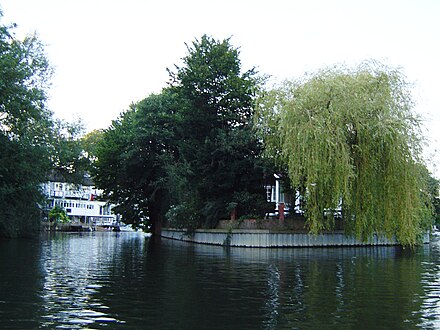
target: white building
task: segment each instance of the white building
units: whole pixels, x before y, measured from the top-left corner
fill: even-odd
[[[47,209],[50,210],[56,205],[63,208],[73,223],[80,223],[88,225],[112,225],[116,224],[118,219],[116,215],[112,213],[112,205],[104,201],[98,200],[103,191],[95,188],[90,178],[85,178],[84,183],[81,185],[63,182],[58,178],[51,178],[51,180],[43,185],[43,190],[47,198]]]
[[[291,193],[286,193],[283,188],[283,182],[285,179],[282,175],[278,174],[274,174],[273,180],[270,184],[266,185],[266,193],[267,201],[275,204],[275,208],[274,212],[277,213],[279,209],[279,204],[284,204],[285,210],[287,212],[292,212],[300,214],[304,213],[300,206],[301,204],[301,198],[299,192],[295,190],[294,195]]]

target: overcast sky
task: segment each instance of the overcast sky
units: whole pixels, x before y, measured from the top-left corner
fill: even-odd
[[[231,37],[231,44],[240,48],[243,68],[248,69],[255,66],[262,73],[272,76],[274,81],[297,78],[305,73],[338,63],[353,65],[368,59],[379,60],[392,67],[401,67],[410,82],[415,83],[414,96],[417,102],[417,110],[426,120],[427,136],[430,140],[426,153],[430,154],[440,147],[440,103],[438,81],[440,74],[440,0],[331,0],[266,0],[220,0],[0,0],[4,16],[1,23],[14,22],[18,24],[17,36],[37,31],[41,40],[45,43],[48,57],[55,69],[49,107],[58,117],[69,120],[78,117],[83,119],[89,129],[106,128],[127,106],[165,88],[168,77],[166,68],[173,68],[186,53],[185,43],[190,43],[205,34],[221,39]],[[440,164],[439,156],[434,154],[434,160]]]

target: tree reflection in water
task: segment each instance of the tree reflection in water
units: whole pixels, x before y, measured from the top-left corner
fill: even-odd
[[[92,233],[80,235],[61,235],[31,243],[24,241],[2,241],[0,252],[0,305],[0,321],[3,326],[13,325],[20,328],[76,328],[137,329],[141,328],[218,329],[268,329],[371,328],[378,329],[419,328],[436,328],[440,326],[440,257],[438,241],[409,251],[396,247],[269,249],[231,248],[197,245],[175,241],[147,239],[136,234]]]

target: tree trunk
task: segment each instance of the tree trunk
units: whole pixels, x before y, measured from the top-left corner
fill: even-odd
[[[156,204],[160,203],[153,200],[148,205],[150,221],[152,226],[151,230],[153,235],[155,236],[159,236],[161,235],[162,223],[162,219],[160,207]]]

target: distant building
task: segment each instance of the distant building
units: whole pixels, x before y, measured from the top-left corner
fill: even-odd
[[[117,223],[119,219],[115,214],[112,214],[112,205],[105,201],[99,200],[102,195],[102,190],[96,189],[93,182],[89,177],[85,177],[82,184],[75,184],[63,182],[62,178],[52,175],[49,181],[43,185],[43,191],[47,198],[47,210],[51,210],[55,205],[62,207],[66,212],[72,223],[79,223],[87,225],[113,225]]]

